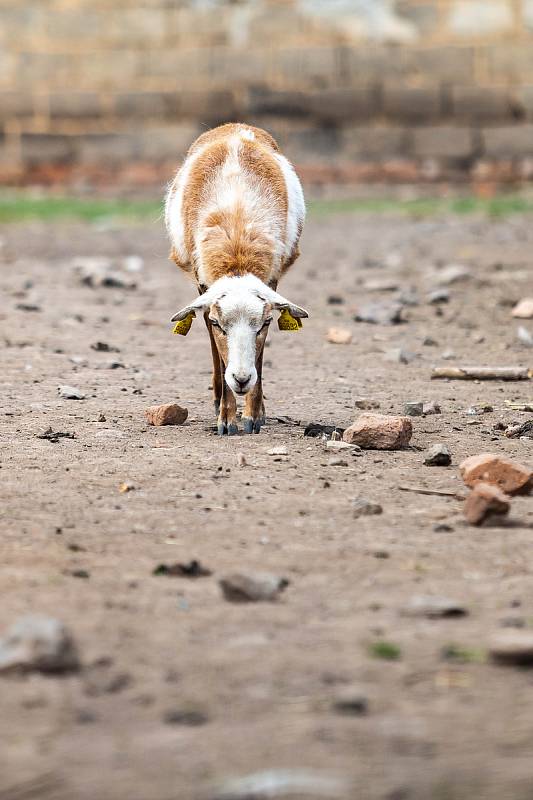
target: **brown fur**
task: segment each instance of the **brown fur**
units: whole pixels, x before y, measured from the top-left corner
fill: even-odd
[[[247,274],[253,274],[266,283],[273,268],[273,242],[261,233],[246,230],[246,218],[244,209],[239,207],[229,212],[215,212],[208,217],[206,223],[208,230],[202,244],[202,254],[210,284],[223,276],[241,276]]]
[[[223,166],[228,154],[228,147],[224,140],[216,140],[198,156],[189,176],[189,180],[183,201],[183,207],[186,247],[191,260],[194,250],[194,234],[203,199],[212,173]]]
[[[254,133],[256,141],[260,142],[276,152],[279,152],[279,147],[275,139],[267,132],[262,129],[249,125],[245,125],[234,123],[228,123],[207,131],[198,137],[189,149],[188,156],[194,153],[201,148],[208,144],[229,138],[237,133],[245,127]]]

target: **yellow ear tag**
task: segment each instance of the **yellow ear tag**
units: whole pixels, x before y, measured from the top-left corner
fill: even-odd
[[[302,324],[300,319],[293,317],[287,309],[283,309],[278,320],[278,326],[280,330],[285,331],[298,331],[302,328]]]
[[[185,336],[187,335],[191,327],[193,320],[195,316],[194,312],[190,312],[184,319],[177,322],[172,332],[173,334],[177,334]]]

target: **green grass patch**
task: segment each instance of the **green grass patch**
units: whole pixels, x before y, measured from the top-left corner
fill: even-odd
[[[162,216],[162,202],[150,200],[116,199],[96,199],[60,196],[43,196],[38,197],[21,193],[0,194],[0,223],[40,220],[47,222],[65,220],[94,222],[116,219],[135,222],[155,222]]]
[[[372,657],[389,661],[396,661],[401,659],[401,650],[399,646],[391,642],[381,640],[371,644],[369,647],[369,653]]]
[[[150,199],[110,199],[73,196],[37,195],[21,191],[0,191],[0,223],[33,221],[75,221],[98,222],[102,220],[118,220],[128,222],[155,222],[161,218],[163,209],[162,201]],[[499,218],[517,214],[533,213],[533,198],[515,194],[501,195],[489,199],[473,197],[401,199],[395,198],[311,199],[307,204],[310,217],[321,217],[339,214],[353,215],[364,214],[391,214],[415,217],[480,214],[495,218]]]
[[[442,648],[441,655],[442,658],[447,661],[458,664],[483,663],[486,661],[486,652],[480,649],[470,648],[461,645],[453,644],[449,644]]]
[[[310,215],[321,216],[332,214],[401,214],[414,217],[426,217],[448,215],[458,215],[481,214],[495,218],[499,218],[517,214],[533,213],[533,200],[519,195],[502,195],[487,199],[470,196],[451,198],[423,198],[408,200],[389,198],[329,200],[312,200],[307,204]]]

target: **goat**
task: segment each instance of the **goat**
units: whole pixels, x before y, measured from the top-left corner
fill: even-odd
[[[265,418],[262,384],[263,353],[273,310],[282,311],[278,325],[285,330],[298,330],[308,312],[283,297],[276,291],[279,280],[299,256],[299,242],[305,217],[305,206],[302,188],[296,173],[271,136],[261,129],[241,124],[226,124],[202,134],[192,145],[166,196],[165,220],[171,243],[171,259],[196,283],[200,296],[171,317],[177,324],[173,332],[186,334],[196,313],[203,313],[210,339],[213,362],[213,391],[219,436],[236,434],[236,395],[245,396],[243,419],[245,433],[259,433]]]

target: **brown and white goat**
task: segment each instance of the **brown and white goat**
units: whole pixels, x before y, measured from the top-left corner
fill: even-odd
[[[273,138],[261,129],[239,124],[228,124],[204,133],[195,141],[169,189],[166,200],[165,219],[172,246],[171,258],[196,282],[200,296],[173,316],[172,321],[191,320],[196,312],[203,312],[210,338],[213,361],[213,388],[219,435],[236,433],[236,395],[246,395],[243,417],[245,433],[259,432],[265,416],[261,381],[264,345],[274,309],[291,314],[294,324],[308,313],[276,292],[278,281],[299,255],[298,245],[305,217],[305,205],[299,178]]]

